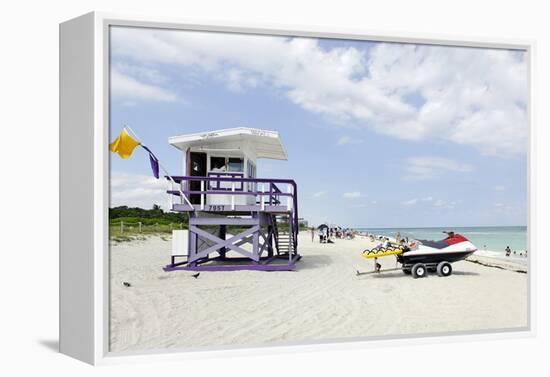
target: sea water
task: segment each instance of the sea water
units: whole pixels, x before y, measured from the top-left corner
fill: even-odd
[[[394,238],[399,230],[402,238],[432,240],[440,240],[446,237],[443,231],[452,231],[463,235],[471,241],[478,249],[482,253],[495,254],[495,256],[504,256],[506,247],[509,246],[511,250],[516,252],[517,257],[520,253],[524,254],[527,249],[527,226],[505,226],[501,227],[464,227],[442,228],[359,228],[358,230],[377,235],[382,235]]]

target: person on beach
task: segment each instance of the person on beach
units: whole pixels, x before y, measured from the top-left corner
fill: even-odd
[[[311,230],[311,238],[313,244],[314,241],[315,235],[315,231],[314,229],[316,228],[312,227]]]
[[[395,236],[396,242],[400,245],[401,243],[401,236],[400,231],[397,231],[396,238]]]
[[[509,257],[511,253],[511,250],[509,246],[508,245],[505,249],[506,254],[504,255],[507,257]]]
[[[419,243],[415,240],[411,240],[408,244],[408,248],[411,250],[415,250],[418,249]]]
[[[375,272],[380,273],[381,268],[381,264],[379,262],[378,264],[378,259],[376,256],[374,259],[374,266]]]

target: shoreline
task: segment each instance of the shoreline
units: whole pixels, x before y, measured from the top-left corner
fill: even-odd
[[[503,259],[507,257],[493,257],[481,255],[475,253],[465,259],[471,263],[476,263],[483,266],[492,268],[496,268],[514,272],[527,274],[528,270],[527,261],[521,261],[509,260]]]

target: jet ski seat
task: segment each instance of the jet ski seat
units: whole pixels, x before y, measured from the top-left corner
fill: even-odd
[[[438,249],[442,249],[448,246],[450,245],[444,240],[437,241],[429,240],[418,240],[422,245]]]

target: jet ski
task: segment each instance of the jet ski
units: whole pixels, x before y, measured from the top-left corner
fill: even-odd
[[[452,263],[464,259],[476,251],[477,249],[467,238],[460,234],[456,234],[453,232],[445,232],[448,234],[447,238],[439,241],[423,240],[416,240],[411,242],[405,249],[405,251],[397,256],[398,262],[405,265],[409,265],[417,263],[431,264],[446,261]]]
[[[462,260],[474,253],[478,249],[467,238],[460,234],[456,234],[453,232],[444,232],[448,236],[444,239],[439,241],[425,240],[412,240],[407,246],[397,246],[382,248],[377,248],[370,250],[364,250],[362,256],[368,259],[392,255],[396,256],[397,262],[401,264],[401,268],[405,274],[412,274],[414,278],[426,277],[429,270],[436,271],[439,276],[449,276],[452,272],[452,268],[451,263]],[[366,274],[357,272],[358,275]]]
[[[397,260],[402,266],[403,271],[407,274],[411,274],[416,278],[426,276],[428,269],[437,271],[438,275],[443,276],[449,276],[452,272],[452,268],[451,263],[462,260],[474,253],[477,249],[467,238],[460,234],[456,234],[453,232],[445,232],[448,236],[444,239],[439,241],[423,240],[416,240],[411,242],[407,247],[403,253],[397,255]]]

